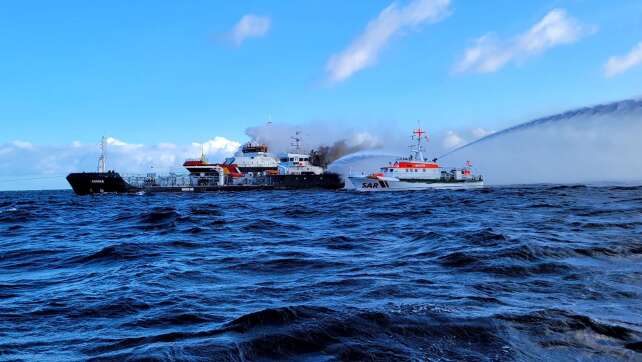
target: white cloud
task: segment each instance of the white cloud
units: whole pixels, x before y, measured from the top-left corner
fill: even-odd
[[[473,47],[466,49],[462,58],[455,68],[455,72],[465,72],[473,68],[480,73],[493,72],[500,68],[510,60],[514,55],[510,48],[501,46],[499,42],[495,36],[491,34],[487,34],[475,40],[475,44]]]
[[[584,26],[575,19],[571,17],[562,9],[553,9],[527,31],[507,41],[503,41],[492,34],[485,35],[475,40],[473,46],[465,50],[463,55],[454,68],[455,72],[460,73],[469,72],[486,73],[495,72],[511,61],[523,59],[536,55],[556,46],[575,42],[583,36],[595,31],[595,28]]]
[[[226,139],[226,138],[218,136],[212,139],[211,139],[206,142],[202,143],[192,143],[192,148],[196,148],[200,154],[201,146],[202,146],[206,154],[217,153],[232,154],[237,151],[240,146],[240,143]]]
[[[34,147],[32,143],[24,141],[16,140],[12,142],[12,145],[19,149],[27,150],[32,149]]]
[[[448,131],[445,136],[442,142],[444,148],[449,149],[450,149],[464,145],[466,142],[459,134],[453,131]]]
[[[264,36],[269,31],[271,24],[271,19],[268,17],[251,14],[247,14],[242,17],[234,27],[230,34],[231,41],[237,46],[240,46],[246,39],[255,37],[256,38]]]
[[[332,55],[326,66],[328,80],[332,83],[344,81],[355,73],[375,63],[380,51],[390,40],[393,36],[405,30],[422,24],[426,22],[434,22],[440,20],[448,13],[450,0],[413,0],[405,6],[400,6],[396,3],[392,3],[381,12],[378,17],[368,23],[365,30],[341,53]]]
[[[178,146],[172,143],[159,143],[158,147],[162,149],[176,149],[177,147]]]
[[[604,67],[604,73],[606,77],[612,77],[621,74],[634,67],[642,64],[642,41],[632,48],[630,52],[625,55],[621,56],[614,56],[610,57]]]
[[[548,13],[526,33],[520,36],[518,39],[519,48],[523,49],[525,52],[535,54],[557,45],[572,43],[578,40],[586,31],[584,27],[575,19],[567,15],[565,10],[561,9],[553,9]]]
[[[107,139],[106,137],[106,144],[108,145],[120,147],[138,148],[144,146],[141,144],[130,144],[112,137],[108,137]]]

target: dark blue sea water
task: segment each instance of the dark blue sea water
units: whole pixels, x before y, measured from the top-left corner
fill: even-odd
[[[642,187],[531,186],[527,187],[494,187],[481,190],[359,194],[347,192],[254,192],[238,193],[76,196],[69,191],[0,193],[0,360],[97,360],[265,361],[274,360],[319,361],[381,361],[642,360]]]

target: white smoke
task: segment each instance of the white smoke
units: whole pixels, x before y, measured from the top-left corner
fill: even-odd
[[[472,161],[478,172],[482,173],[489,184],[562,183],[622,182],[636,182],[642,180],[642,143],[639,139],[642,135],[642,101],[630,100],[571,111],[558,115],[540,119],[496,133],[457,150],[441,159],[442,162],[454,165],[461,165],[467,160]]]

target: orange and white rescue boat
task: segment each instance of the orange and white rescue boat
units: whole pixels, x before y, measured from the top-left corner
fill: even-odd
[[[381,168],[379,172],[368,175],[351,175],[347,177],[353,189],[360,191],[380,191],[442,189],[452,189],[475,188],[484,187],[484,182],[482,176],[473,174],[472,164],[468,161],[463,168],[444,168],[437,163],[437,159],[429,161],[424,158],[422,140],[429,141],[425,131],[420,128],[413,131],[413,138],[417,141],[410,156],[397,159],[395,162]],[[350,188],[350,184],[345,187]]]

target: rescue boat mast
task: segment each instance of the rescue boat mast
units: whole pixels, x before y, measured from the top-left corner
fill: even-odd
[[[417,140],[417,144],[414,146],[410,146],[414,148],[414,156],[415,160],[421,161],[425,161],[424,154],[423,156],[423,151],[422,140],[425,139],[427,143],[429,140],[426,130],[425,132],[419,125],[418,128],[413,131],[413,135],[412,138]]]

